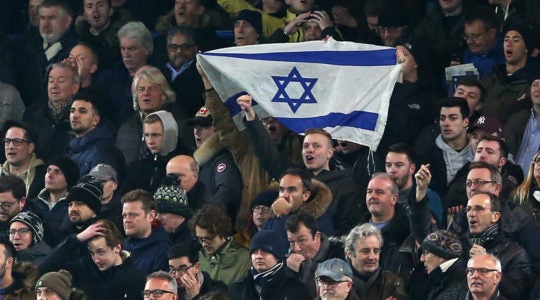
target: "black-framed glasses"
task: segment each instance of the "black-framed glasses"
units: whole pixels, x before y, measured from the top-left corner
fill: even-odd
[[[168,291],[166,290],[157,289],[153,290],[144,290],[142,293],[143,297],[147,300],[150,296],[151,295],[155,297],[156,298],[160,298],[163,294],[168,293],[173,294],[177,294],[174,292]]]
[[[197,238],[201,244],[205,243],[208,244],[212,242],[215,238],[218,235],[209,235],[211,236],[203,237],[197,237]]]
[[[3,141],[6,146],[7,146],[11,143],[13,143],[13,145],[18,146],[22,145],[22,143],[33,143],[29,140],[17,138],[12,139],[8,138],[3,138]]]
[[[22,228],[18,229],[11,229],[7,231],[8,235],[12,237],[16,235],[18,232],[20,236],[22,236],[27,234],[31,231],[30,230],[29,228]]]
[[[477,186],[483,186],[489,183],[496,183],[496,181],[490,180],[482,180],[478,179],[476,180],[467,180],[466,182],[466,186],[470,188],[474,183]]]
[[[15,204],[19,202],[17,201],[13,202],[1,202],[0,205],[0,209],[7,210],[8,210]]]
[[[178,44],[174,44],[170,43],[172,44],[167,44],[167,47],[169,51],[175,52],[179,50],[184,51],[188,50],[194,47],[196,45],[192,43]]]
[[[184,274],[191,268],[196,264],[191,264],[190,266],[182,265],[177,268],[175,268],[171,266],[169,266],[169,272],[171,275],[176,273],[177,274]]]
[[[490,272],[500,272],[496,269],[482,268],[467,268],[466,270],[466,274],[470,276],[471,276],[476,272],[477,272],[481,275],[485,275]]]

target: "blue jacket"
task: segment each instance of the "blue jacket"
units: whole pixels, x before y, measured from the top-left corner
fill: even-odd
[[[123,154],[115,147],[115,132],[116,132],[112,123],[102,119],[96,127],[81,138],[73,138],[69,143],[71,159],[77,163],[79,167],[81,176],[88,174],[90,172],[91,168],[101,163],[111,165],[119,174],[123,174],[124,164]]]
[[[168,235],[163,228],[159,227],[160,228],[152,228],[152,232],[149,237],[141,239],[140,238],[128,237],[124,242],[124,249],[131,253],[133,264],[137,269],[149,274],[155,271],[164,270],[168,270],[168,260],[167,251],[171,245],[171,241]]]

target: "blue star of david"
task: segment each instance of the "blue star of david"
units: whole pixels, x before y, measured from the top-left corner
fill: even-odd
[[[291,71],[288,76],[271,76],[277,86],[278,90],[276,94],[271,101],[274,102],[287,102],[294,114],[303,103],[317,103],[315,98],[311,91],[318,79],[316,78],[303,78],[295,67]],[[303,87],[304,91],[300,97],[296,99],[291,97],[287,94],[286,87],[292,82],[297,82]]]

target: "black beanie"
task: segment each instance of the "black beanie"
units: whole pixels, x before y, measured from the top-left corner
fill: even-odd
[[[249,22],[259,35],[261,39],[263,35],[262,32],[262,17],[260,12],[252,10],[247,9],[243,9],[245,10],[240,11],[234,21],[243,20]]]
[[[82,202],[92,209],[96,215],[99,215],[101,212],[102,187],[97,185],[100,183],[94,182],[89,182],[87,183],[80,183],[70,189],[66,198],[66,201],[68,204],[73,201],[78,201]]]
[[[255,234],[251,240],[250,245],[250,252],[260,249],[272,254],[276,257],[278,261],[282,261],[285,255],[287,250],[284,245],[281,241],[283,238],[279,231],[273,230],[261,230]]]
[[[33,241],[31,245],[32,246],[38,243],[42,240],[44,232],[43,224],[40,218],[35,214],[30,211],[24,211],[26,212],[21,212],[9,221],[10,227],[13,222],[20,222],[28,226],[31,231],[32,231],[33,235]]]
[[[77,182],[79,178],[80,174],[79,167],[71,158],[59,156],[51,159],[48,163],[48,165],[54,165],[61,169],[67,183],[67,190],[71,189]]]

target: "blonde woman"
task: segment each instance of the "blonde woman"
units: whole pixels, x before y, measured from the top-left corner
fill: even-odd
[[[540,223],[540,151],[538,151],[533,158],[529,167],[528,173],[523,183],[514,190],[511,195],[511,199],[515,204],[520,206],[538,223]]]

